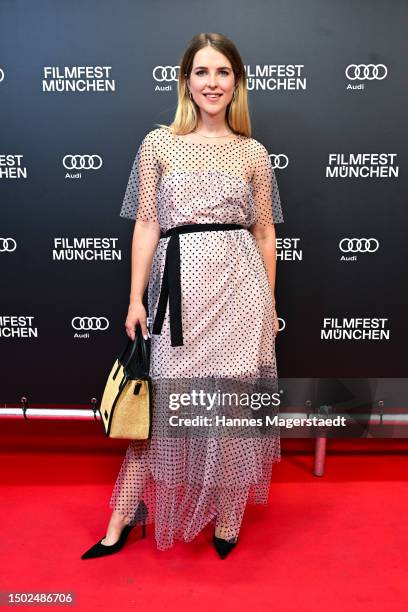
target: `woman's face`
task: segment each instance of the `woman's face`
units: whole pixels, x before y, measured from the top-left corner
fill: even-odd
[[[234,93],[235,77],[230,63],[227,57],[212,47],[207,46],[198,51],[194,57],[191,73],[187,83],[193,99],[203,112],[213,115],[220,113],[225,114],[225,109],[230,102]],[[212,94],[210,93],[218,94],[212,98],[205,94]]]

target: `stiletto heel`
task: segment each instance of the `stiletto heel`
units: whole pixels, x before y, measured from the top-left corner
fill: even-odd
[[[119,539],[113,545],[106,545],[101,543],[104,538],[100,540],[82,555],[81,559],[95,558],[112,554],[120,551],[123,547],[131,530],[139,523],[142,523],[142,537],[146,538],[146,519],[148,514],[148,510],[147,506],[143,500],[141,500],[131,520],[122,529]]]
[[[226,557],[237,544],[237,539],[235,538],[231,540],[226,540],[217,537],[214,532],[213,539],[213,543],[216,550],[221,559],[225,559]]]

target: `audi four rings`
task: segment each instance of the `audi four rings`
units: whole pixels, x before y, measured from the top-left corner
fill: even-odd
[[[377,239],[373,238],[343,238],[339,244],[339,248],[344,252],[357,252],[361,253],[366,252],[375,252],[379,247],[379,243]]]
[[[0,238],[0,252],[12,252],[16,249],[17,245],[16,241],[12,238]]]
[[[71,323],[73,328],[76,330],[82,330],[86,331],[93,330],[100,330],[105,331],[109,326],[109,320],[105,317],[74,317]]]
[[[166,82],[177,81],[178,77],[177,75],[179,70],[179,66],[156,66],[153,71],[153,78],[158,82]]]
[[[288,158],[289,157],[283,154],[269,154],[269,159],[270,157],[272,167],[275,169],[283,169],[287,167],[289,162]]]
[[[345,73],[348,79],[353,80],[381,80],[386,77],[388,72],[387,67],[383,64],[373,65],[375,64],[362,64],[358,65],[354,64],[351,64],[346,67]]]
[[[78,155],[68,155],[64,156],[63,160],[63,164],[66,169],[71,170],[84,170],[97,169],[101,168],[102,164],[102,158],[98,155],[82,155],[76,154]]]

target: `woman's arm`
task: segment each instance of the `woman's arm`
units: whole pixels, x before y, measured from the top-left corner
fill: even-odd
[[[128,315],[125,324],[127,334],[133,341],[135,337],[135,327],[139,323],[145,338],[148,338],[146,315],[146,310],[143,304],[143,296],[148,283],[152,263],[160,236],[160,227],[158,217],[158,188],[162,170],[160,160],[155,147],[157,130],[152,130],[144,138],[138,150],[133,163],[121,209],[121,216],[135,220],[132,243],[131,264],[131,285]]]
[[[145,289],[147,285],[154,256],[160,236],[160,228],[158,222],[137,220],[134,227],[132,243],[131,266],[131,281],[130,304],[138,304],[142,303]]]
[[[131,267],[131,285],[128,315],[125,325],[128,334],[134,341],[136,324],[140,323],[144,338],[148,338],[148,334],[145,308],[143,304],[143,296],[147,285],[154,256],[160,236],[160,227],[158,221],[151,221],[137,220],[135,223],[132,242]]]
[[[266,267],[274,305],[275,307],[275,292],[276,270],[276,234],[274,225],[266,226],[265,227],[255,224],[250,227],[250,231],[254,236],[261,251]]]
[[[256,148],[254,154],[255,160],[252,178],[252,194],[254,206],[254,222],[249,228],[256,240],[263,257],[271,291],[273,306],[274,330],[276,335],[279,330],[278,318],[276,313],[275,300],[276,265],[276,241],[275,224],[283,221],[283,217],[278,186],[275,174],[267,149],[257,141],[253,141]]]

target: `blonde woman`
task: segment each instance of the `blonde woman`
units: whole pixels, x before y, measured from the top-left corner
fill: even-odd
[[[171,126],[160,125],[146,134],[135,157],[120,214],[134,221],[130,302],[125,326],[128,336],[134,340],[136,324],[140,324],[144,336],[151,339],[150,373],[153,383],[153,422],[151,439],[130,442],[110,498],[112,512],[105,536],[81,556],[88,559],[119,552],[134,525],[153,525],[157,549],[166,550],[177,541],[191,542],[209,523],[214,527],[212,542],[222,560],[236,546],[244,511],[248,503],[267,504],[273,462],[280,460],[280,440],[277,428],[265,435],[243,425],[238,436],[213,426],[169,428],[169,417],[177,418],[169,405],[170,392],[198,389],[199,383],[208,389],[228,390],[258,379],[277,380],[275,338],[279,328],[275,302],[276,251],[274,223],[283,222],[279,191],[267,149],[251,136],[245,69],[234,42],[219,33],[200,33],[191,40],[180,62],[177,111]],[[210,415],[209,407],[194,407],[190,414]],[[242,416],[244,408],[236,406],[225,413]],[[148,328],[144,298],[146,290],[151,324]]]

